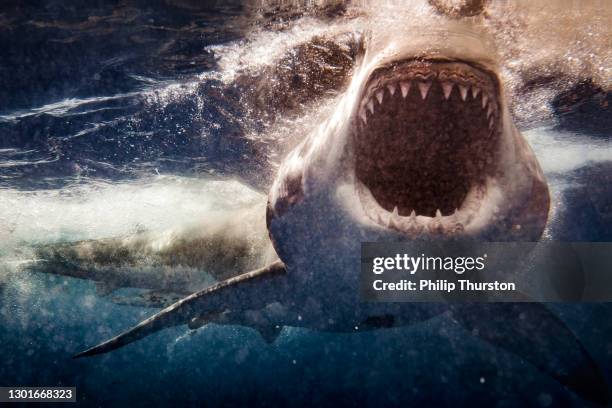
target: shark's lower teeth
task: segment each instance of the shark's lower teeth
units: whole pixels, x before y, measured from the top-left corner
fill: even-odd
[[[387,211],[379,205],[367,187],[358,182],[357,190],[366,214],[374,222],[386,228],[408,234],[415,237],[425,233],[431,235],[440,234],[450,236],[458,234],[464,231],[465,227],[472,219],[478,211],[484,193],[484,189],[473,189],[471,197],[461,210],[457,209],[451,214],[443,215],[439,208],[436,212],[435,216],[431,217],[417,214],[415,210],[412,210],[409,215],[400,215],[397,205],[391,212]]]
[[[376,202],[392,216],[382,221],[388,228],[404,230],[426,228],[430,233],[456,231],[463,229],[462,222],[451,222],[448,216],[461,207],[472,187],[483,184],[490,170],[496,150],[499,118],[499,111],[494,82],[483,72],[461,63],[446,64],[430,63],[428,72],[421,66],[417,77],[410,67],[397,66],[390,72],[383,72],[368,84],[358,111],[359,124],[355,127],[355,173],[357,178],[371,193]],[[423,222],[407,217],[413,210],[420,217],[431,217],[433,221]]]

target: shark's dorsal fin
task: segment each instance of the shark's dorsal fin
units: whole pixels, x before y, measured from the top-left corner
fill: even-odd
[[[168,307],[129,330],[117,336],[83,352],[76,354],[74,358],[94,355],[108,352],[145,337],[160,330],[174,326],[188,323],[193,317],[207,313],[220,312],[226,309],[235,310],[258,309],[276,300],[276,293],[284,293],[286,288],[286,282],[284,278],[286,271],[284,264],[280,261],[276,261],[268,266],[227,279],[200,291],[188,296]]]

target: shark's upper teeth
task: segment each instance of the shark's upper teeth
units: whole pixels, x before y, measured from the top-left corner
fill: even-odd
[[[459,85],[459,87],[461,98],[464,102],[466,100],[468,88],[467,87],[463,85]]]
[[[382,104],[384,94],[383,90],[381,90],[376,93],[376,97],[380,105],[381,104]]]
[[[392,100],[399,86],[403,99],[407,98],[414,81],[415,81],[422,101],[427,99],[433,83],[430,79],[420,77],[407,80],[383,84],[382,86],[373,88],[370,92],[368,97],[361,104],[358,114],[364,125],[368,123],[367,113],[368,109],[374,115],[376,105],[382,106],[385,99],[385,87],[389,93],[388,100]],[[475,84],[469,84],[454,82],[456,79],[447,77],[439,77],[439,83],[445,100],[450,100],[455,86],[462,101],[467,102],[468,95],[472,95],[472,100],[476,100],[481,97],[482,108],[491,129],[494,127],[498,111],[498,107],[488,91],[484,88]],[[373,101],[377,100],[377,104]]]
[[[442,86],[445,99],[448,100],[452,91],[453,87],[454,84],[451,82],[442,82]]]
[[[363,124],[367,124],[367,116],[364,108],[362,107],[359,112],[359,115],[362,120],[365,123]]]
[[[409,82],[401,82],[400,85],[402,96],[404,98],[406,97],[410,89],[411,85],[411,83]]]
[[[420,93],[423,100],[425,100],[426,99],[430,88],[432,83],[429,81],[425,82],[419,82],[418,86],[419,86]]]

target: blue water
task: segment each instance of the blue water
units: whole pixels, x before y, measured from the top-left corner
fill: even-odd
[[[0,183],[6,186],[42,186],[61,185],[70,180],[86,177],[114,180],[133,176],[141,172],[176,172],[203,171],[215,169],[213,162],[220,155],[230,164],[242,155],[245,142],[238,141],[224,149],[218,139],[238,126],[240,111],[228,101],[214,96],[210,89],[219,86],[215,81],[197,81],[198,76],[216,69],[215,55],[207,47],[239,40],[242,26],[237,21],[244,11],[238,6],[191,7],[188,3],[175,5],[164,2],[103,2],[87,7],[66,1],[49,1],[20,5],[5,5],[2,15],[6,21],[0,37],[2,51],[0,67],[0,160],[11,165],[3,166]]]
[[[264,140],[261,122],[245,120],[249,108],[239,99],[240,88],[224,84],[219,55],[243,44],[247,32],[240,3],[208,6],[188,1],[96,1],[84,6],[70,1],[5,2],[0,7],[0,302],[0,386],[76,386],[80,406],[149,406],[158,404],[182,406],[382,406],[555,406],[588,404],[551,378],[520,358],[478,340],[445,315],[411,327],[339,335],[286,327],[272,345],[250,328],[209,325],[191,333],[184,327],[169,329],[106,355],[73,361],[71,355],[112,336],[153,314],[156,309],[116,304],[98,295],[92,282],[29,272],[18,265],[28,259],[27,247],[34,243],[119,235],[143,228],[166,228],[204,213],[214,196],[222,206],[262,192],[276,157],[267,153],[274,141]],[[569,131],[550,123],[527,132],[551,184],[555,206],[548,237],[561,240],[610,241],[612,236],[610,173],[612,166],[609,133]],[[609,381],[612,377],[612,310],[608,304],[550,305],[577,336]],[[244,184],[218,185],[234,178]]]

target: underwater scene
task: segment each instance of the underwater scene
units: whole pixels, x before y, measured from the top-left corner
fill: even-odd
[[[400,0],[361,1],[153,0],[3,0],[0,9],[0,387],[75,387],[78,406],[229,406],[400,407],[413,406],[608,406],[612,400],[612,306],[609,302],[505,303],[453,302],[366,302],[359,294],[360,250],[363,242],[406,242],[447,240],[608,243],[612,241],[612,3],[604,1]]]

